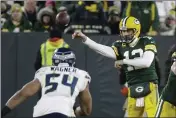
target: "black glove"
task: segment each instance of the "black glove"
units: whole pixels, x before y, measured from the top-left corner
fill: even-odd
[[[1,113],[1,117],[5,116],[6,115],[10,112],[11,112],[11,109],[7,106],[6,106],[2,109]]]

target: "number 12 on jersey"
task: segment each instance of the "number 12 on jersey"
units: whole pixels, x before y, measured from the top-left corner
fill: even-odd
[[[143,51],[140,47],[139,49],[135,49],[131,51],[125,51],[124,56],[126,59],[129,59],[131,54],[132,57],[133,55],[133,59],[140,57],[142,57],[143,53]],[[129,65],[128,65],[127,69],[128,71],[132,71],[135,70],[140,69],[140,67],[136,67]],[[138,56],[136,55],[139,54]]]
[[[52,82],[51,79],[54,78],[58,77],[61,75],[59,74],[47,74],[46,77],[46,82],[45,87],[51,86],[52,87],[48,89],[45,91],[45,95],[46,94],[50,92],[52,92],[56,90],[58,86],[58,82]],[[74,77],[72,78],[74,79],[70,79],[73,81],[69,81],[69,75],[65,74],[64,73],[62,80],[62,84],[71,88],[71,95],[73,95],[74,90],[78,80],[78,78]]]

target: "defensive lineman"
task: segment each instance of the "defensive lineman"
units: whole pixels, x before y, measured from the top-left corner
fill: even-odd
[[[34,95],[36,93],[41,89],[42,89],[42,96],[40,100],[39,100],[34,108],[33,117],[38,118],[66,118],[72,115],[73,107],[76,98],[78,95],[80,102],[80,107],[77,107],[75,111],[75,115],[78,116],[85,116],[90,114],[92,109],[92,100],[91,95],[89,91],[89,84],[91,80],[90,76],[87,72],[74,67],[75,63],[75,55],[70,49],[66,48],[60,48],[55,51],[55,52],[53,56],[53,66],[40,68],[35,74],[34,80],[30,82],[23,86],[23,88],[15,93],[8,101],[5,106],[2,110],[2,116],[4,116],[29,97]]]

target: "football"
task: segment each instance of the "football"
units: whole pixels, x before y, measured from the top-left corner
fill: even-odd
[[[70,17],[68,13],[64,11],[60,12],[56,15],[56,24],[61,25],[67,26],[68,25],[70,21]]]

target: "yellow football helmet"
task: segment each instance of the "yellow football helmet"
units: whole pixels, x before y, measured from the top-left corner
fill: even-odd
[[[126,42],[129,43],[131,43],[134,39],[139,37],[141,29],[141,25],[138,19],[134,17],[130,16],[128,17],[126,17],[121,20],[119,26],[121,39]],[[124,36],[122,35],[122,31],[129,31],[127,30],[132,30],[133,32],[133,34]]]

